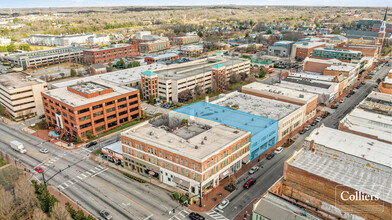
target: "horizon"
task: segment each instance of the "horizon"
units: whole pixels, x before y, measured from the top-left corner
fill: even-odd
[[[267,6],[280,6],[303,7],[370,7],[374,8],[381,7],[388,7],[388,1],[382,0],[376,0],[372,2],[361,0],[355,2],[347,0],[338,0],[328,1],[327,5],[325,1],[319,0],[291,1],[279,0],[276,1],[272,0],[266,0],[261,2],[256,0],[245,1],[241,0],[234,1],[230,0],[223,0],[213,1],[205,0],[193,1],[186,4],[182,1],[175,0],[173,1],[163,1],[151,0],[142,4],[137,4],[136,2],[128,0],[119,0],[115,3],[102,0],[93,1],[95,0],[51,0],[47,1],[41,0],[32,1],[28,0],[18,0],[13,2],[9,2],[5,0],[0,0],[0,9],[18,9],[41,8],[63,8],[86,7],[173,7],[177,6],[179,7],[183,6],[188,7],[200,7],[207,6],[205,7],[218,6],[256,6],[260,7]],[[20,7],[21,4],[25,7]]]

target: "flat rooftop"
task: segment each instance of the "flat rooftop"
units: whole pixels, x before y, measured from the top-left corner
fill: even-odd
[[[113,89],[113,92],[101,95],[96,96],[91,98],[87,98],[70,91],[66,87],[62,87],[55,89],[49,90],[42,93],[45,94],[59,101],[72,107],[76,107],[83,106],[88,104],[97,102],[118,96],[126,94],[132,92],[137,91],[137,89],[125,86],[121,86],[115,83],[110,82],[102,79],[98,79],[90,82],[97,86],[95,87],[98,89],[104,87]],[[78,86],[74,85],[69,87]]]
[[[291,89],[299,91],[304,92],[315,94],[317,95],[326,94],[330,95],[334,93],[334,91],[327,88],[325,88],[309,85],[302,84],[285,80],[280,83],[274,84],[275,85],[279,85],[279,86],[284,88]]]
[[[313,131],[305,140],[309,141],[313,141],[317,144],[322,145],[328,148],[338,151],[369,161],[391,168],[392,168],[392,149],[391,145],[386,143],[369,138],[361,136],[335,129],[323,126],[321,126]]]
[[[234,108],[240,111],[267,118],[275,120],[279,120],[285,117],[300,108],[302,106],[292,104],[285,102],[264,98],[238,92],[232,92],[219,99],[215,100],[210,103],[214,104],[229,108]]]
[[[385,141],[392,142],[392,115],[381,114],[375,111],[371,111],[359,108],[356,108],[343,118],[340,122],[350,130],[359,132],[370,135],[375,136],[380,139]]]
[[[164,53],[166,54],[162,54],[154,55],[146,56],[146,58],[152,58],[156,60],[167,58],[173,57],[174,56],[178,56],[178,54],[176,53]]]
[[[300,207],[295,205],[291,202],[287,201],[286,200],[275,195],[270,193],[268,193],[260,199],[254,206],[253,211],[258,214],[268,219],[295,220],[323,220],[309,213],[305,210],[300,208]]]
[[[381,200],[392,203],[392,189],[391,184],[392,180],[392,176],[388,176],[360,167],[337,160],[333,160],[328,157],[324,157],[311,151],[302,149],[300,153],[287,162],[292,166],[337,183],[337,184],[346,186],[369,195],[378,195]],[[375,181],[377,181],[377,187],[371,187],[375,185]],[[355,138],[349,141],[361,136],[355,135]],[[347,144],[344,146],[353,146],[348,144]],[[330,140],[333,140],[337,137],[334,137]]]
[[[99,51],[111,49],[124,47],[131,46],[133,45],[129,44],[112,44],[114,45],[109,45],[105,47],[94,48],[88,49],[83,50],[85,51]]]
[[[324,42],[304,42],[306,43],[301,43],[297,45],[297,48],[311,48],[327,44]]]
[[[388,115],[392,115],[392,95],[390,94],[383,93],[377,92],[372,91],[359,105],[360,108],[381,112]]]
[[[155,69],[164,67],[166,65],[155,63],[152,64],[131,68],[101,74],[80,78],[75,79],[57,83],[50,84],[55,88],[58,88],[85,82],[92,81],[98,79],[102,79],[122,85],[124,85],[132,83],[136,81],[141,81],[141,77],[140,74],[145,71],[149,70],[154,71]]]
[[[228,108],[210,103],[202,102],[197,102],[190,105],[174,110],[176,112],[177,112],[205,119],[210,120],[224,124],[241,129],[243,129],[251,132],[253,135],[261,132],[266,129],[270,126],[277,125],[277,121],[272,119],[267,118]]]
[[[88,94],[99,92],[109,89],[109,87],[90,81],[91,82],[87,82],[70,86],[69,87],[75,90],[83,93]]]
[[[341,53],[359,54],[363,54],[362,53],[361,51],[356,51],[344,49],[330,48],[323,48],[319,47],[321,48],[316,48],[312,51],[327,51]]]
[[[301,78],[315,80],[325,81],[329,81],[332,82],[336,77],[337,76],[322,75],[318,74],[302,73],[291,73],[290,72],[289,77]]]
[[[103,148],[113,151],[116,153],[123,155],[121,154],[123,154],[122,143],[121,141],[116,141],[118,142],[115,142],[104,147]]]
[[[8,89],[9,90],[30,86],[38,84],[46,84],[46,82],[42,80],[34,78],[33,78],[29,75],[23,72],[12,72],[10,73],[0,74],[0,85]]]
[[[327,67],[326,70],[342,71],[348,72],[353,70],[356,68],[353,66],[349,66],[337,65],[334,65]]]
[[[170,112],[170,115],[164,115],[149,122],[142,123],[122,133],[122,134],[138,140],[147,141],[147,143],[160,147],[171,152],[183,155],[187,157],[201,162],[211,155],[226,147],[234,141],[244,137],[249,134],[249,132],[212,121],[196,117],[192,120],[189,120],[189,126],[181,126],[182,118],[189,117],[177,112]]]
[[[28,56],[30,59],[35,58],[45,57],[50,56],[62,54],[66,54],[74,52],[80,52],[86,49],[88,49],[87,47],[77,46],[73,46],[69,47],[56,48],[52,49],[44,50],[30,52],[17,54],[14,54],[8,57],[8,58],[13,59],[19,59],[19,57],[24,56]]]
[[[302,100],[302,101],[306,102],[312,99],[317,95],[310,93],[282,87],[278,85],[269,85],[257,82],[254,82],[249,84],[242,87],[243,88],[250,89],[266,93],[274,94],[282,96],[284,96],[298,100]]]
[[[240,58],[216,57],[208,57],[210,58],[200,59],[180,64],[175,64],[159,69],[154,72],[160,75],[160,78],[167,79],[180,79],[192,76],[211,71],[213,66],[217,64],[221,64],[227,66],[235,65],[244,62],[248,61],[248,60]]]

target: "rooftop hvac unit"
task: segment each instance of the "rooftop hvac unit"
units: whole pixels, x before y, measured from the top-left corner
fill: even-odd
[[[171,139],[170,138],[168,142],[171,143],[174,141]]]
[[[159,135],[155,136],[156,138],[157,140],[159,137]]]
[[[207,136],[206,137],[205,135],[204,140],[207,140]]]
[[[148,133],[150,134],[148,135],[152,136],[154,133],[154,131],[152,131]]]
[[[204,145],[204,141],[201,141],[201,144]]]
[[[304,96],[305,95],[301,94],[300,93],[299,98],[304,98]]]
[[[195,149],[198,149],[198,146],[196,144]]]
[[[182,139],[181,138],[180,143],[184,143],[184,140]]]

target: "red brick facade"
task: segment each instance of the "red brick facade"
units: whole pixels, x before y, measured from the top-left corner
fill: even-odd
[[[86,64],[90,64],[107,63],[114,61],[116,59],[127,57],[134,57],[139,55],[138,50],[138,46],[137,41],[132,41],[132,44],[130,45],[115,47],[109,47],[101,49],[96,49],[84,50],[83,53],[84,61]]]
[[[46,121],[56,125],[56,113],[61,113],[62,123],[65,130],[61,132],[61,136],[65,132],[75,137],[79,136],[85,139],[89,134],[95,136],[98,134],[111,129],[141,116],[139,91],[137,90],[126,94],[84,105],[76,107],[73,107],[49,96],[45,94],[42,94],[42,98],[44,106]],[[84,97],[89,98],[100,95],[95,93],[85,94],[68,87],[68,90]],[[107,93],[112,92],[112,88],[100,92]]]
[[[321,44],[323,45],[313,46],[315,47],[304,48],[298,47],[300,48],[296,48],[296,53],[295,57],[298,59],[302,59],[302,60],[306,58],[306,57],[310,57],[312,53],[315,48],[323,47],[323,48],[327,45],[325,44]]]

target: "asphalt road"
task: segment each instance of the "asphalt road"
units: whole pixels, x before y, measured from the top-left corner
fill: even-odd
[[[370,92],[374,90],[376,85],[376,81],[378,78],[382,79],[388,74],[386,73],[392,68],[384,64],[378,71],[373,71],[374,75],[371,80],[365,80],[367,83],[360,88],[355,90],[355,93],[350,98],[346,98],[344,102],[340,104],[338,108],[329,116],[316,125],[311,127],[311,130],[302,135],[295,135],[295,142],[290,147],[285,149],[270,160],[265,160],[259,162],[263,167],[258,170],[255,174],[251,175],[247,173],[240,177],[236,183],[237,189],[228,197],[229,201],[229,205],[222,210],[221,214],[230,219],[232,219],[236,216],[252,201],[256,198],[258,198],[268,190],[276,181],[282,177],[284,163],[296,150],[300,149],[304,142],[305,137],[310,134],[311,131],[323,123],[326,126],[336,128],[338,127],[338,122],[366,97]],[[249,189],[245,189],[242,187],[246,180],[251,177],[256,178],[256,184]]]
[[[168,219],[179,220],[187,218],[188,210],[179,207],[174,215],[167,213],[179,204],[170,199],[168,192],[149,184],[141,184],[130,180],[115,170],[100,166],[88,160],[90,152],[84,148],[72,151],[67,151],[59,148],[30,135],[24,133],[20,130],[26,123],[12,126],[0,124],[0,150],[12,156],[32,170],[39,165],[45,170],[45,176],[47,180],[61,169],[62,171],[47,182],[56,187],[87,210],[93,215],[98,217],[99,210],[104,209],[111,213],[114,219]],[[216,214],[206,213],[202,214],[209,219],[232,219],[254,199],[259,197],[282,176],[284,162],[298,149],[303,145],[304,138],[311,132],[309,130],[306,134],[294,136],[295,142],[291,146],[270,160],[264,160],[260,162],[264,167],[251,176],[258,179],[256,184],[246,191],[241,185],[250,177],[247,173],[238,178],[237,189],[228,198],[230,202],[228,206],[222,210],[212,211]],[[377,78],[383,79],[391,67],[385,65],[377,71],[374,71],[374,77],[358,90],[335,110],[331,115],[321,121],[327,126],[336,128],[339,121],[373,90],[376,85]],[[12,150],[9,146],[11,140],[17,140],[23,143],[28,151],[25,155]],[[109,137],[103,137],[99,139],[99,148],[119,140],[120,135],[117,134]],[[42,181],[42,175],[34,171],[31,178]],[[49,154],[39,154],[39,148],[49,148]]]
[[[170,219],[169,211],[179,204],[172,200],[168,192],[152,185],[148,184],[141,184],[131,180],[114,170],[99,166],[87,159],[91,153],[84,149],[80,149],[72,151],[66,151],[46,142],[42,143],[40,139],[26,134],[22,132],[16,127],[9,127],[0,123],[0,150],[10,155],[18,160],[32,170],[37,166],[42,167],[45,171],[45,179],[47,180],[61,169],[64,170],[48,181],[48,184],[56,187],[95,216],[99,217],[98,211],[105,208],[113,217],[113,219]],[[17,140],[23,143],[27,151],[26,155],[12,150],[9,146],[9,142],[13,140]],[[32,178],[42,182],[42,175],[34,171],[33,172]],[[49,154],[43,154],[39,153],[39,148],[49,148]],[[176,211],[182,211],[181,207]]]

